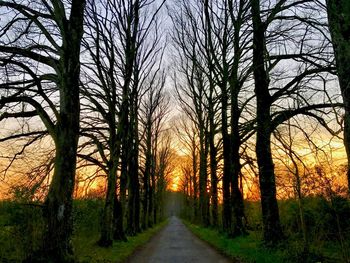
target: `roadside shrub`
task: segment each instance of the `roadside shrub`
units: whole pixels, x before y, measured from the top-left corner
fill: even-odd
[[[35,203],[20,199],[21,200],[7,201],[0,202],[0,262],[21,262],[25,258],[29,258],[35,250],[36,251],[42,247],[43,234],[45,230],[45,223],[42,211],[42,205],[39,203]],[[74,200],[73,205],[74,234],[88,235],[92,233],[97,233],[100,228],[100,221],[103,205],[103,201],[98,199],[87,199],[83,200]]]
[[[1,203],[0,208],[1,219],[0,226],[0,255],[3,255],[0,261],[20,261],[24,258],[29,256],[42,245],[41,243],[44,225],[42,214],[42,207],[38,204],[26,204],[6,201]]]
[[[79,233],[86,234],[93,232],[98,232],[100,229],[100,225],[103,207],[103,199],[81,199],[79,200],[74,200],[73,205],[73,213],[74,229],[75,233]]]
[[[289,242],[287,247],[284,251],[283,256],[285,262],[292,263],[298,262],[309,263],[321,262],[325,262],[325,258],[322,253],[323,252],[314,249],[310,250],[305,250],[303,245],[301,242],[297,242],[293,241],[295,242]]]
[[[350,221],[347,219],[350,218],[350,202],[344,197],[335,195],[330,199],[320,196],[306,197],[303,201],[304,217],[307,229],[308,235],[310,239],[327,240],[334,240],[338,238],[339,232],[347,232],[350,228]],[[301,227],[299,207],[297,201],[294,200],[280,201],[280,209],[281,221],[287,235],[292,236],[296,234],[301,234]]]
[[[245,208],[245,218],[246,226],[248,230],[258,231],[262,230],[262,218],[260,202],[254,202],[246,201],[244,205],[245,205],[244,210]]]

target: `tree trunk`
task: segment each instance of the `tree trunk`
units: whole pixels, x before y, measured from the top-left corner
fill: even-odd
[[[227,114],[229,97],[227,84],[228,84],[229,73],[228,71],[229,67],[226,60],[227,50],[227,46],[226,39],[222,39],[222,51],[223,65],[219,65],[222,67],[222,78],[220,82],[221,96],[221,131],[223,142],[223,181],[222,185],[223,197],[223,211],[222,216],[223,228],[224,232],[231,234],[232,220],[231,189],[230,191],[231,177],[230,165],[232,161],[232,151],[231,146],[230,137],[228,133],[228,118]],[[206,0],[203,3],[205,19],[205,29],[207,32],[206,42],[207,48],[208,63],[211,75],[215,72],[213,63],[216,52],[216,50],[213,50],[212,29],[213,27],[211,23],[212,19],[210,13],[213,12],[210,1]],[[224,34],[224,38],[227,37],[226,31]]]
[[[128,155],[128,151],[124,145],[126,145],[125,139],[124,137],[124,142],[122,150],[121,162],[121,166],[120,185],[120,197],[121,209],[122,213],[120,219],[120,224],[123,225],[123,229],[124,227],[124,220],[126,216],[127,208],[127,198],[128,178],[128,161],[127,163]]]
[[[129,112],[129,100],[128,96],[129,92],[128,82],[127,81],[123,88],[123,100],[121,110],[119,114],[119,122],[120,130],[117,131],[120,135],[121,145],[122,146],[121,151],[121,163],[120,186],[120,198],[121,212],[120,216],[118,220],[119,224],[124,228],[124,219],[126,214],[127,200],[126,192],[128,184],[128,165],[129,155],[128,140],[129,122],[128,118]]]
[[[240,52],[241,54],[240,45],[240,39],[239,32],[240,28],[236,27],[234,35],[234,52],[235,56],[232,69],[231,76],[229,82],[230,87],[231,103],[231,120],[230,124],[231,130],[230,139],[231,155],[231,162],[228,164],[232,180],[231,183],[232,206],[233,212],[233,218],[232,235],[235,236],[245,235],[247,233],[245,227],[243,223],[244,213],[244,208],[243,195],[240,189],[239,184],[239,179],[241,170],[240,157],[240,152],[241,140],[239,130],[239,120],[240,116],[239,99],[240,83],[238,79]]]
[[[155,168],[156,162],[155,158],[154,154],[152,154],[152,162],[151,177],[151,181],[152,187],[151,185],[150,191],[149,216],[149,220],[151,223],[151,225],[156,224],[157,224],[156,202],[156,170]]]
[[[347,171],[348,191],[350,192],[350,117],[350,44],[350,2],[347,0],[327,0],[327,9],[329,25],[335,55],[338,78],[344,105],[345,105],[344,126],[344,143],[347,155],[348,165]]]
[[[306,255],[309,251],[309,243],[307,231],[307,227],[305,218],[304,207],[304,202],[302,193],[301,188],[301,180],[299,172],[299,169],[296,162],[294,161],[292,156],[292,162],[295,167],[296,191],[296,198],[298,202],[300,220],[301,228],[303,236],[304,244],[304,252]]]
[[[128,199],[128,210],[127,233],[132,236],[136,235],[139,231],[138,213],[137,208],[138,210],[138,204],[137,204],[139,192],[138,172],[136,169],[137,166],[135,162],[135,157],[131,155],[130,160],[129,166],[129,170]]]
[[[152,227],[155,223],[156,225],[157,221],[154,215],[154,210],[156,206],[156,200],[155,202],[156,194],[156,183],[155,185],[156,178],[155,180],[156,174],[156,162],[157,140],[157,136],[153,142],[151,156],[151,162],[150,177],[149,181],[150,185],[149,196],[149,206],[148,211],[149,217],[148,222],[149,220],[149,226]]]
[[[199,129],[200,137],[200,153],[199,151],[200,157],[199,178],[199,196],[200,216],[201,222],[204,226],[208,226],[209,224],[208,212],[207,201],[208,197],[207,188],[207,179],[208,173],[207,175],[206,145],[206,140],[205,136],[204,125],[200,125]]]
[[[45,204],[45,216],[48,221],[48,226],[45,241],[45,249],[51,261],[48,262],[69,262],[73,261],[73,251],[71,246],[72,224],[72,195],[74,187],[74,182],[76,163],[76,154],[78,137],[77,129],[66,131],[61,131],[61,135],[57,139],[56,146],[55,169],[53,179],[51,183],[49,192]]]
[[[138,132],[137,111],[137,103],[135,91],[134,91],[131,97],[132,105],[130,117],[130,133],[128,137],[130,153],[129,163],[128,167],[129,171],[129,183],[128,192],[129,196],[128,201],[128,233],[131,235],[135,235],[140,232],[140,195],[139,188],[140,190],[139,181],[139,173],[138,158],[139,152],[138,148],[139,144]]]
[[[101,236],[99,241],[98,242],[99,245],[103,247],[107,247],[112,246],[113,242],[114,226],[115,200],[116,188],[116,166],[113,167],[113,168],[109,170],[109,172],[107,176],[107,188],[106,195],[105,204],[102,217],[101,230]]]
[[[269,79],[265,68],[264,53],[266,49],[265,34],[265,25],[262,23],[260,15],[260,0],[251,0],[251,4],[253,24],[253,62],[255,85],[255,91],[257,103],[257,116],[256,152],[259,171],[259,177],[261,197],[263,224],[263,234],[265,243],[273,245],[282,239],[283,235],[280,223],[278,206],[276,196],[276,185],[275,180],[274,167],[271,150],[271,135],[272,129],[270,112],[271,102],[271,97],[269,93]]]
[[[146,146],[145,167],[143,181],[144,194],[143,199],[143,211],[142,222],[142,226],[143,230],[148,228],[150,224],[149,219],[150,218],[149,213],[149,207],[150,209],[152,205],[151,202],[151,197],[152,199],[150,188],[150,176],[151,172],[152,154],[151,150],[152,146],[152,141],[151,124],[151,120],[148,120],[146,128]]]
[[[150,211],[152,212],[151,215],[153,222],[153,224],[157,224],[158,220],[157,211],[158,200],[157,199],[157,194],[158,188],[156,186],[156,174],[154,173],[153,172],[151,176],[152,184],[152,203],[153,209]]]
[[[222,107],[222,125],[223,147],[223,159],[224,163],[223,172],[223,217],[223,228],[224,232],[231,234],[232,230],[232,217],[231,192],[230,188],[231,180],[231,175],[229,165],[232,162],[230,137],[228,133],[227,122],[227,92],[222,89],[222,101],[221,99]]]
[[[232,236],[238,236],[247,234],[245,227],[243,223],[244,213],[244,209],[243,196],[240,189],[239,184],[239,177],[241,169],[239,149],[240,147],[240,142],[238,128],[238,121],[237,123],[237,127],[232,131],[234,135],[231,138],[232,156],[232,160],[230,165],[231,175],[232,180],[231,185],[232,204],[233,214]]]
[[[209,139],[208,137],[209,143],[210,166],[211,186],[211,194],[212,212],[211,210],[212,216],[212,222],[213,226],[217,226],[218,224],[218,191],[217,187],[218,183],[217,170],[217,150],[215,144],[215,128],[213,107],[211,104],[209,107],[210,128],[209,126]]]
[[[227,165],[230,172],[231,178],[231,193],[233,214],[232,231],[232,236],[238,236],[247,234],[245,227],[243,223],[244,213],[244,209],[243,196],[239,186],[239,178],[241,170],[240,157],[240,146],[241,144],[239,130],[239,116],[238,93],[238,82],[236,78],[231,85],[235,87],[231,87],[231,132],[230,137],[231,157],[231,161]]]
[[[210,223],[210,190],[208,187],[208,163],[209,145],[208,136],[208,132],[206,129],[205,136],[205,145],[204,149],[205,165],[205,207],[206,219],[206,223],[209,227]]]
[[[45,214],[48,225],[45,235],[45,251],[42,251],[49,257],[48,262],[73,262],[73,252],[71,243],[72,227],[72,198],[74,187],[76,167],[77,143],[78,145],[79,131],[80,99],[79,97],[80,57],[80,48],[83,31],[83,18],[85,5],[85,1],[78,1],[72,0],[70,18],[67,22],[67,26],[66,31],[62,32],[62,52],[58,67],[58,86],[60,94],[60,115],[56,125],[56,133],[55,144],[56,148],[55,165],[54,173],[47,198],[45,202]]]
[[[153,184],[151,187],[150,185],[150,189],[149,191],[150,195],[149,196],[149,200],[148,205],[149,203],[148,212],[148,225],[149,227],[153,227],[153,224],[157,222],[154,222],[154,219],[152,215],[152,212],[154,208],[154,196],[155,196]]]
[[[113,216],[115,228],[114,229],[113,239],[115,240],[122,241],[128,241],[124,232],[123,219],[123,215],[122,204],[120,200],[118,198],[117,194],[115,194],[114,207],[114,212]]]
[[[221,129],[223,141],[223,229],[229,236],[233,236],[232,230],[232,194],[231,190],[232,170],[232,146],[231,137],[229,133],[229,121],[227,112],[229,104],[228,84],[229,76],[229,66],[226,60],[225,62],[224,60],[222,81],[221,92]],[[227,43],[225,43],[225,47],[223,47],[223,57],[226,57],[227,51]]]
[[[198,185],[197,176],[198,170],[197,161],[197,157],[196,144],[195,139],[193,139],[192,144],[192,168],[193,172],[192,176],[193,184],[193,193],[194,191],[193,198],[193,213],[194,221],[197,222],[199,221],[198,210]]]
[[[116,209],[115,208],[115,199],[117,184],[117,173],[120,155],[121,139],[117,134],[117,130],[115,118],[116,118],[115,105],[115,99],[116,95],[114,93],[113,103],[111,103],[109,112],[110,117],[109,124],[109,143],[110,159],[108,164],[107,185],[106,197],[105,202],[105,206],[103,212],[101,228],[101,236],[98,244],[103,247],[110,247],[113,243],[113,239],[116,219],[115,216]],[[118,128],[119,135],[120,135],[122,127],[119,123]]]
[[[150,187],[149,180],[150,182],[150,177],[148,172],[146,172],[144,173],[143,182],[143,190],[144,192],[142,202],[143,211],[142,216],[142,229],[144,230],[148,228],[149,226],[149,216],[150,198],[151,198],[150,193]]]

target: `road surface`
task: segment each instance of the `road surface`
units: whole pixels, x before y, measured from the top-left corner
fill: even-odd
[[[221,255],[207,244],[199,239],[191,233],[179,219],[175,217],[171,217],[167,226],[162,230],[148,243],[140,249],[135,252],[135,254],[128,259],[127,263],[196,263],[194,262],[203,263],[223,263],[234,262],[226,258]]]

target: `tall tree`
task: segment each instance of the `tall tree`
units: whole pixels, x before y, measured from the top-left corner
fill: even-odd
[[[193,1],[193,3],[183,3],[183,10],[179,10],[179,16],[172,20],[177,24],[176,29],[179,39],[178,43],[183,51],[183,57],[188,60],[187,66],[193,67],[199,73],[186,75],[186,79],[199,80],[198,75],[201,74],[202,81],[197,83],[203,86],[202,91],[204,98],[193,92],[185,92],[200,99],[205,111],[206,125],[205,138],[210,157],[210,168],[213,201],[216,195],[217,177],[216,172],[217,161],[215,141],[222,138],[223,160],[223,228],[232,236],[239,235],[245,233],[243,222],[243,196],[238,185],[241,167],[240,162],[240,148],[243,141],[241,132],[242,128],[240,123],[246,98],[239,97],[250,73],[248,69],[247,54],[249,41],[248,18],[249,9],[246,1],[222,1]],[[215,201],[213,202],[213,214],[216,214]],[[198,101],[194,101],[194,107],[200,105]]]
[[[164,131],[158,139],[158,143],[159,143],[157,156],[156,161],[156,181],[154,185],[155,189],[154,194],[155,199],[154,212],[154,221],[156,224],[158,219],[164,219],[165,215],[164,211],[165,209],[165,205],[164,201],[168,183],[170,179],[170,177],[174,170],[173,162],[174,156],[173,150],[171,146],[172,138],[169,131]]]
[[[127,135],[124,132],[124,125],[128,112],[125,108],[129,98],[125,94],[125,90],[121,91],[119,75],[119,67],[122,67],[124,61],[117,55],[121,53],[114,43],[118,42],[118,35],[119,29],[116,25],[116,15],[118,8],[115,3],[104,1],[94,1],[88,4],[88,14],[86,18],[86,36],[83,42],[84,47],[89,55],[83,65],[86,80],[84,85],[83,94],[89,103],[84,104],[84,115],[82,121],[82,135],[89,139],[90,143],[86,142],[81,146],[86,153],[80,152],[79,157],[88,161],[100,167],[107,174],[107,186],[105,204],[103,212],[101,227],[101,236],[99,242],[101,246],[111,246],[113,242],[114,233],[118,232],[117,239],[125,239],[123,228],[123,213],[121,205],[119,205],[120,199],[116,198],[117,192],[117,174],[121,152],[121,145],[122,137]],[[97,112],[101,115],[91,117],[91,112]],[[87,148],[90,144],[93,146],[91,152],[87,152]],[[94,158],[93,153],[98,152],[100,158]],[[115,223],[117,220],[119,223],[117,228]],[[115,213],[118,207],[120,208],[117,214]]]
[[[271,150],[271,132],[272,128],[270,111],[271,103],[271,97],[269,91],[269,79],[268,74],[265,69],[265,59],[264,61],[266,47],[265,26],[261,19],[260,2],[259,0],[251,0],[251,7],[252,13],[254,38],[253,43],[253,63],[255,83],[255,91],[257,103],[257,117],[256,152],[259,171],[259,179],[260,185],[262,210],[264,233],[264,240],[274,242],[282,238],[282,229],[280,223],[278,207],[276,196],[276,187],[274,171],[274,167]]]
[[[139,207],[139,159],[139,134],[138,129],[139,105],[143,95],[148,88],[145,83],[147,78],[154,78],[152,71],[158,71],[161,64],[159,42],[157,15],[162,5],[156,6],[150,1],[112,1],[99,0],[90,3],[86,23],[86,37],[84,43],[88,55],[84,61],[84,75],[86,79],[84,87],[84,98],[90,103],[84,103],[83,134],[88,141],[82,144],[82,153],[78,156],[93,164],[98,165],[107,175],[107,189],[105,206],[102,221],[100,245],[105,246],[111,246],[113,239],[125,239],[123,225],[124,215],[129,215],[128,230],[134,233],[139,230],[130,230],[130,228],[138,229]],[[143,13],[152,7],[153,16],[149,18]],[[98,152],[98,159],[92,156]],[[130,191],[127,199],[127,190],[128,186]],[[129,205],[133,210],[127,208],[127,201]],[[151,31],[156,36],[151,36]]]
[[[10,116],[14,118],[39,115],[55,144],[55,167],[49,191],[45,203],[45,216],[47,220],[47,230],[44,243],[45,247],[42,251],[50,262],[68,262],[73,261],[71,242],[72,226],[72,196],[74,188],[79,127],[80,103],[79,99],[80,51],[81,41],[83,34],[83,21],[85,1],[74,0],[69,3],[58,0],[46,1],[38,1],[33,5],[29,5],[29,1],[18,3],[14,1],[0,1],[0,8],[3,13],[7,12],[7,19],[1,22],[0,59],[3,67],[11,68],[24,76],[24,82],[21,83],[13,79],[6,84],[2,84],[2,88],[7,89],[9,95],[0,99],[0,106],[17,104],[28,105]],[[50,99],[50,85],[60,98],[57,106],[54,99]],[[22,83],[32,83],[33,89],[27,87]],[[24,109],[28,107],[34,109],[29,112]],[[43,106],[42,102],[48,107]]]
[[[140,121],[142,131],[143,129],[144,138],[141,143],[143,149],[144,157],[143,178],[142,177],[143,185],[143,204],[142,227],[145,229],[154,224],[154,217],[153,212],[155,208],[155,193],[156,187],[155,183],[156,163],[156,158],[158,146],[157,144],[163,128],[163,123],[168,112],[167,110],[169,101],[164,91],[165,79],[165,75],[156,76],[160,74],[155,74],[153,78],[149,82],[149,88],[143,99],[142,103]]]
[[[208,154],[209,148],[207,135],[208,123],[206,107],[208,94],[208,85],[203,67],[205,60],[199,49],[200,43],[202,39],[197,29],[197,22],[190,4],[183,2],[184,11],[179,11],[172,16],[174,27],[173,41],[178,50],[178,61],[179,59],[178,70],[183,77],[182,81],[176,80],[175,87],[179,101],[181,102],[182,108],[195,125],[198,130],[199,148],[198,152],[199,156],[199,218],[202,224],[209,225],[209,196],[207,191],[208,181]]]
[[[185,181],[183,187],[189,188],[188,189],[190,199],[189,202],[191,208],[190,219],[195,222],[199,222],[198,215],[198,132],[192,120],[185,115],[182,115],[179,119],[175,127],[180,144],[179,147],[189,160],[189,163],[184,163],[181,167],[182,171],[189,177]]]
[[[256,108],[256,153],[259,170],[259,176],[263,221],[264,239],[267,244],[274,244],[283,238],[279,217],[276,195],[276,186],[273,160],[271,150],[271,136],[274,130],[280,125],[297,115],[302,114],[315,118],[319,123],[327,128],[326,123],[322,117],[330,107],[341,105],[333,103],[327,93],[324,100],[315,100],[315,94],[324,94],[324,89],[315,84],[315,80],[322,80],[322,75],[330,72],[334,69],[328,60],[327,47],[327,42],[323,40],[324,35],[322,29],[317,27],[320,23],[311,19],[315,10],[314,6],[308,0],[291,2],[280,0],[272,6],[266,6],[258,0],[251,0],[251,9],[253,25],[253,67],[255,84]],[[283,70],[282,62],[290,62],[289,71]],[[298,15],[289,15],[293,12]],[[288,98],[289,102],[284,99]]]
[[[158,2],[150,0],[141,0],[139,1],[129,1],[130,12],[127,16],[131,26],[127,34],[127,43],[133,43],[126,52],[127,55],[134,55],[126,58],[133,64],[130,64],[132,72],[132,80],[130,87],[130,95],[129,93],[130,102],[129,121],[128,126],[129,130],[125,146],[125,150],[129,152],[127,158],[128,180],[128,220],[127,231],[131,234],[135,234],[140,231],[140,183],[139,154],[140,143],[139,128],[139,120],[140,102],[147,88],[146,81],[155,77],[152,73],[159,70],[162,53],[162,49],[158,46],[162,38],[158,31],[159,27],[158,19],[158,15],[166,0]],[[151,31],[154,35],[152,38],[150,35]]]
[[[348,164],[350,163],[350,74],[349,76],[350,68],[350,2],[345,0],[326,0],[330,34],[331,32],[332,41],[336,63],[337,73],[345,110],[344,121],[344,143],[348,160]],[[348,188],[350,192],[350,165],[348,165],[347,174]]]

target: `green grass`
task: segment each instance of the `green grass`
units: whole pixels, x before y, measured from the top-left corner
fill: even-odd
[[[346,262],[342,259],[339,245],[335,242],[328,242],[321,245],[313,244],[310,249],[310,253],[306,256],[302,253],[303,249],[300,240],[287,240],[275,249],[269,249],[263,246],[261,240],[261,234],[258,232],[252,232],[247,236],[230,239],[224,234],[214,229],[206,228],[183,221],[186,225],[196,236],[205,241],[218,250],[229,257],[245,263],[281,263],[310,262],[314,263],[319,262],[325,263]]]
[[[226,255],[233,259],[236,259],[242,262],[246,262],[267,263],[271,262],[278,263],[283,262],[283,257],[281,251],[270,251],[262,247],[261,244],[260,237],[256,234],[253,233],[249,235],[244,237],[240,237],[233,239],[229,239],[223,234],[218,232],[217,230],[206,228],[191,224],[185,221],[186,226],[196,235],[201,239],[207,242],[214,247]]]
[[[78,235],[73,238],[73,241],[75,249],[75,254],[77,258],[78,262],[83,263],[107,263],[111,262],[116,263],[125,261],[136,249],[145,244],[149,241],[152,236],[153,236],[167,224],[167,220],[156,226],[141,233],[134,237],[128,237],[128,242],[115,242],[111,248],[102,248],[97,246],[98,234],[87,235],[87,234],[82,235]]]

